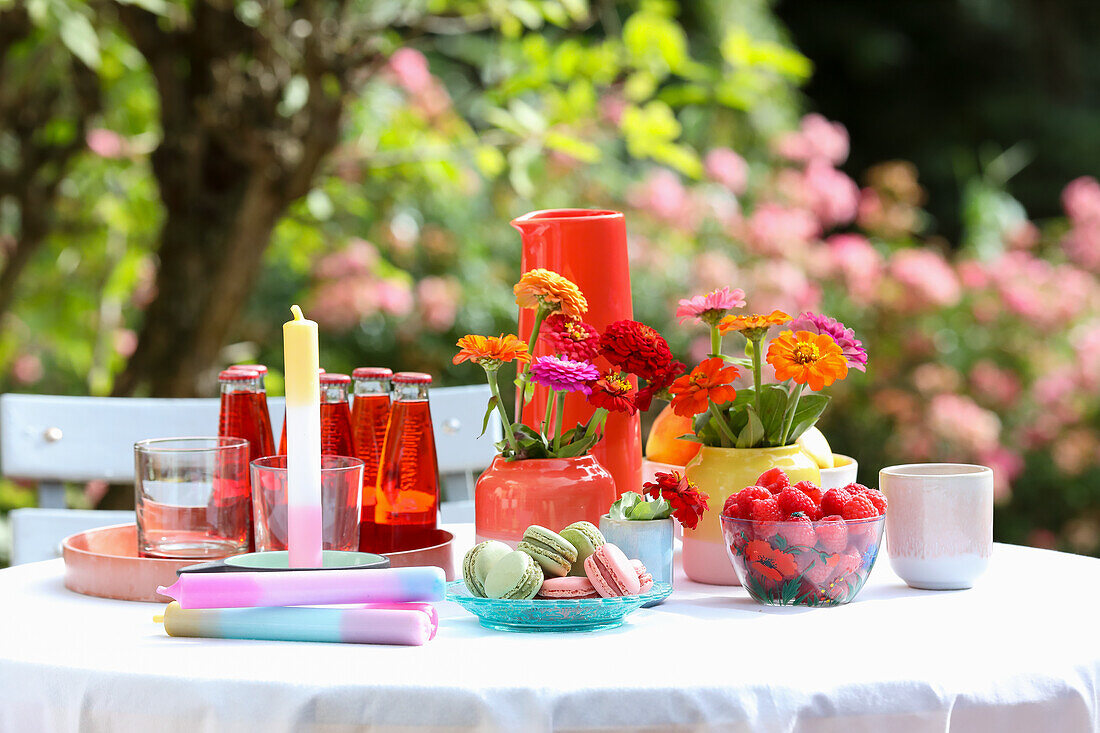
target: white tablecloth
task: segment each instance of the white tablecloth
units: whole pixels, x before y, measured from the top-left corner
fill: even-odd
[[[693,585],[679,575],[674,595],[661,607],[635,612],[621,629],[587,634],[522,634],[488,631],[457,605],[440,604],[441,626],[437,639],[419,648],[169,638],[151,618],[161,606],[87,598],[64,589],[60,559],[0,570],[0,731],[259,731],[349,731],[372,725],[371,731],[514,731],[646,729],[652,731],[1036,731],[1069,733],[1100,730],[1100,615],[1100,560],[997,544],[990,570],[974,590],[958,592],[911,591],[891,572],[885,552],[856,603],[831,609],[771,608],[757,605],[741,589]],[[469,544],[470,527],[459,533]]]

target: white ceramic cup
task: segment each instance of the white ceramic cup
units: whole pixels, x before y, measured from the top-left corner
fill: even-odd
[[[993,471],[985,466],[962,464],[931,463],[893,466],[881,470],[879,474],[880,488],[889,502],[886,517],[886,542],[892,568],[910,587],[934,590],[966,589],[971,587],[987,567],[992,549],[993,527]]]

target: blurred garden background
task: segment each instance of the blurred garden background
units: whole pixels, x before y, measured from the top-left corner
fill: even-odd
[[[922,3],[684,0],[0,0],[0,388],[6,392],[107,395],[214,396],[217,371],[232,363],[259,361],[272,368],[268,392],[280,395],[281,325],[294,301],[322,325],[322,363],[332,372],[370,364],[428,371],[443,385],[474,381],[479,375],[450,363],[458,336],[514,331],[520,237],[507,222],[530,209],[575,206],[617,208],[627,212],[636,317],[660,329],[681,361],[694,362],[709,350],[705,331],[674,322],[676,300],[724,286],[744,288],[752,312],[822,310],[852,326],[870,351],[870,369],[837,385],[822,428],[837,450],[857,457],[866,483],[886,464],[935,460],[982,462],[996,469],[998,540],[1100,555],[1100,96],[1100,6],[1089,0],[936,0]],[[0,482],[0,511],[34,503],[32,486]],[[73,507],[111,503],[105,484],[70,487]]]

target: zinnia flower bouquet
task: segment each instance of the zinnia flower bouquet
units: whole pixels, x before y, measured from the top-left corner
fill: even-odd
[[[837,320],[807,311],[794,319],[777,309],[770,314],[734,315],[728,311],[745,306],[744,291],[724,289],[680,301],[676,314],[682,323],[691,319],[710,327],[712,353],[689,373],[681,376],[670,385],[672,410],[678,415],[694,419],[693,434],[681,437],[710,446],[745,448],[789,446],[816,423],[830,399],[820,391],[847,376],[850,369],[866,371],[867,353],[853,332]],[[745,338],[745,357],[732,357],[722,354],[723,337],[735,331]],[[766,337],[772,327],[786,327],[768,344],[765,361],[771,368],[775,383],[765,384],[762,359]],[[733,385],[743,369],[751,370],[753,386],[737,390]]]
[[[492,393],[483,424],[483,432],[494,409],[498,412],[504,427],[504,438],[496,447],[507,460],[583,456],[598,442],[610,411],[630,413],[648,409],[655,395],[669,399],[668,388],[686,366],[674,360],[664,337],[640,322],[625,320],[610,324],[602,334],[582,319],[588,309],[586,298],[572,281],[547,269],[535,269],[524,273],[514,288],[517,306],[535,309],[534,326],[528,343],[511,334],[493,337],[466,335],[456,343],[460,350],[452,360],[456,364],[471,360],[483,368]],[[510,361],[517,364],[516,388],[525,405],[532,400],[535,384],[550,389],[545,411],[534,427],[510,418],[501,398],[498,379],[499,368]],[[595,410],[588,422],[568,428],[563,424],[565,396],[572,393],[582,393]],[[545,356],[532,357],[539,339],[554,353]],[[637,389],[632,376],[646,381],[644,386]],[[596,362],[601,357],[611,368],[601,368]]]

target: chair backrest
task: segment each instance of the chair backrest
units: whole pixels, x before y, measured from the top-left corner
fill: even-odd
[[[6,394],[0,396],[0,471],[4,476],[49,482],[103,480],[114,482],[132,482],[134,467],[132,444],[149,437],[178,437],[216,434],[219,408],[218,399],[117,398]],[[454,480],[461,476],[467,489],[472,485],[472,474],[490,464],[495,452],[493,444],[501,438],[501,424],[494,413],[486,434],[478,440],[485,406],[490,396],[488,385],[435,388],[431,395],[433,424],[440,472],[448,487],[458,487]],[[284,407],[282,398],[269,398],[269,406],[276,436],[281,430]]]

